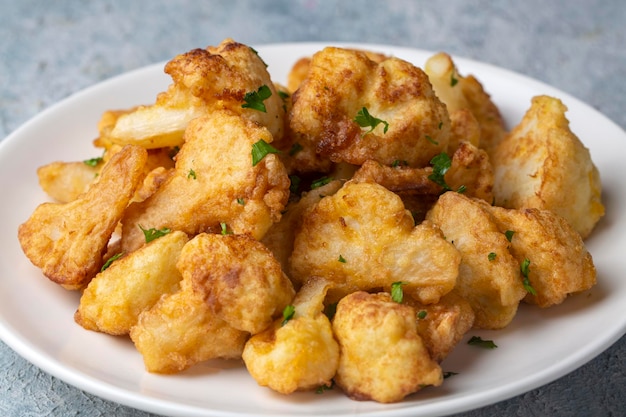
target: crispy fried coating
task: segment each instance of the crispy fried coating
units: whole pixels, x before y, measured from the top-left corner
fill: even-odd
[[[334,289],[342,290],[345,294],[361,289],[389,288],[396,281],[407,282],[404,290],[426,303],[437,302],[440,297],[451,290],[456,284],[460,255],[453,245],[446,241],[438,228],[428,222],[415,226],[413,219],[398,196],[380,185],[372,183],[360,183],[349,181],[333,195],[322,198],[313,208],[305,213],[300,230],[296,234],[292,256],[290,277],[296,282],[303,282],[310,276],[320,276],[332,282]]]
[[[433,360],[441,363],[472,327],[474,322],[475,316],[470,304],[455,292],[451,291],[440,299],[438,303],[427,305],[418,302],[410,297],[405,298],[405,302],[413,307],[416,313],[417,331]]]
[[[520,264],[526,259],[530,261],[528,279],[536,294],[528,293],[523,301],[545,308],[563,302],[568,295],[589,289],[596,283],[596,272],[592,257],[587,250],[581,237],[563,218],[550,211],[530,208],[522,209],[509,209],[483,204],[483,207],[493,215],[501,231],[511,230],[515,232],[511,240],[510,250]]]
[[[183,141],[183,134],[188,123],[193,119],[219,109],[228,109],[251,121],[258,123],[266,127],[278,142],[283,135],[284,125],[284,115],[283,102],[271,80],[265,64],[252,48],[226,38],[219,46],[202,49],[195,49],[177,56],[166,64],[165,70],[172,78],[173,82],[165,92],[160,93],[153,105],[141,106],[129,113],[119,116],[113,129],[110,130],[108,140],[123,144],[130,143],[139,144],[147,148],[157,148],[179,146]],[[265,112],[245,107],[245,94],[257,92],[263,85],[271,90],[271,96],[263,101]]]
[[[490,203],[493,202],[494,173],[492,165],[487,152],[473,145],[469,142],[461,141],[453,154],[450,167],[444,175],[445,180],[451,190],[463,190],[465,196],[477,198],[484,200]]]
[[[123,218],[122,247],[126,253],[142,246],[142,233],[138,226],[140,224],[147,228],[167,228],[184,231],[189,235],[220,230],[220,224],[224,223],[231,232],[249,234],[259,240],[274,222],[278,221],[289,197],[289,178],[283,165],[275,154],[269,154],[253,167],[251,153],[253,144],[262,139],[269,144],[273,138],[267,129],[230,112],[223,110],[195,119],[190,123],[185,134],[185,144],[176,157],[175,172],[146,200],[130,205]]]
[[[509,208],[531,207],[550,210],[565,218],[584,239],[590,234],[595,225],[604,214],[604,207],[601,201],[601,183],[599,173],[591,158],[589,151],[569,128],[569,122],[565,116],[567,108],[559,99],[546,96],[537,96],[532,99],[532,104],[521,121],[501,143],[495,150],[493,161],[495,177],[494,192],[496,205]]]
[[[83,194],[96,179],[102,167],[100,163],[94,167],[83,162],[65,162],[57,161],[42,166],[37,169],[38,180],[42,190],[58,203],[67,203],[76,199],[79,195]]]
[[[460,110],[468,109],[479,124],[480,136],[479,147],[486,150],[490,155],[493,148],[502,140],[506,133],[505,123],[498,108],[478,80],[473,75],[461,76],[456,66],[452,59],[448,54],[441,52],[429,58],[425,64],[424,68],[437,95],[447,106],[453,120],[459,123],[461,118],[465,118],[468,116],[459,114],[452,116]],[[467,119],[462,123],[468,123]]]
[[[311,150],[336,162],[342,161],[357,165],[371,159],[389,165],[398,160],[405,160],[411,166],[426,166],[432,157],[447,148],[450,132],[450,120],[445,105],[435,96],[427,76],[422,70],[407,62],[393,57],[377,62],[371,59],[364,52],[341,48],[327,47],[315,54],[312,58],[307,76],[293,96],[293,106],[288,116],[290,128],[296,134],[303,148]],[[388,129],[385,134],[385,125],[381,123],[372,132],[368,133],[369,127],[363,128],[354,120],[364,106],[370,115],[388,123]]]
[[[201,273],[196,267],[207,268],[206,264],[198,265],[198,241],[191,239],[183,248],[175,265],[183,277],[178,292],[163,295],[155,305],[140,314],[137,324],[131,328],[130,336],[137,349],[143,356],[145,367],[149,372],[171,374],[185,370],[193,365],[210,359],[221,358],[229,359],[240,358],[245,342],[249,337],[249,333],[234,328],[215,314],[207,300],[207,294],[194,283],[194,274]]]
[[[37,207],[27,221],[19,226],[18,238],[25,254],[34,265],[40,268],[46,277],[68,289],[78,289],[84,287],[99,271],[103,264],[102,256],[106,251],[108,243],[138,185],[143,178],[143,172],[147,154],[143,148],[136,146],[124,146],[104,167],[97,181],[92,184],[86,192],[70,203],[44,203]]]
[[[295,294],[291,281],[283,272],[279,263],[265,246],[258,241],[246,235],[201,234],[194,237],[185,248],[185,263],[182,267],[187,271],[195,291],[203,295],[205,301],[215,315],[236,329],[255,334],[267,328],[292,300]]]
[[[476,328],[499,329],[509,324],[515,315],[520,301],[526,294],[520,273],[520,265],[508,250],[509,242],[504,233],[500,231],[491,215],[483,209],[479,200],[473,200],[459,193],[451,191],[443,194],[427,215],[427,219],[440,227],[447,239],[460,251],[462,258],[455,290],[458,294],[469,302],[476,315],[474,324]]]
[[[371,294],[359,291],[345,297],[338,303],[336,313],[333,320],[333,330],[340,346],[339,366],[335,380],[338,386],[350,397],[357,400],[373,400],[383,403],[396,402],[428,385],[440,386],[443,381],[442,370],[436,361],[432,359],[417,331],[415,311],[411,306],[394,302],[388,293]]]
[[[274,224],[262,238],[261,242],[269,248],[280,263],[284,271],[289,271],[289,258],[293,250],[293,245],[296,232],[299,228],[302,220],[303,213],[310,209],[323,197],[333,195],[344,183],[339,180],[332,180],[327,184],[320,186],[302,194],[300,199],[292,201],[287,205],[279,222]]]
[[[128,334],[132,326],[136,324],[140,313],[152,307],[162,295],[177,291],[182,277],[176,266],[177,259],[188,238],[183,232],[175,231],[152,241],[139,249],[115,261],[106,269],[98,274],[89,284],[81,296],[79,307],[74,317],[76,322],[88,330],[94,330],[114,335]]]
[[[297,391],[309,390],[324,386],[330,386],[337,369],[339,360],[339,347],[334,338],[330,322],[324,312],[324,298],[329,285],[324,279],[312,278],[303,285],[293,302],[294,316],[288,320],[281,318],[276,320],[272,326],[263,332],[252,336],[246,344],[242,356],[248,370],[259,385],[268,387],[279,393],[287,394]]]

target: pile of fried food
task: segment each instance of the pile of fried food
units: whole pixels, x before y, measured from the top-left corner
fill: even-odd
[[[595,266],[583,242],[604,213],[599,175],[589,153],[570,128],[560,99],[537,95],[519,124],[508,131],[497,107],[475,76],[461,75],[451,57],[443,52],[430,57],[422,68],[401,59],[369,51],[329,47],[294,63],[285,86],[272,81],[262,57],[252,48],[227,38],[219,46],[189,51],[173,58],[164,68],[174,82],[149,105],[104,112],[94,144],[104,155],[87,161],[51,163],[38,169],[41,187],[55,201],[41,204],[17,232],[25,254],[49,279],[70,290],[83,292],[74,318],[83,328],[115,335],[129,335],[150,372],[171,374],[212,358],[240,358],[257,383],[284,394],[336,385],[352,399],[394,403],[427,386],[441,386],[444,377],[440,364],[470,329],[502,329],[512,321],[521,301],[543,308],[562,303],[568,295],[590,289],[596,282]]]

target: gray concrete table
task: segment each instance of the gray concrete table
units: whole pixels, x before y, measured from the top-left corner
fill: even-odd
[[[4,137],[41,110],[83,88],[114,75],[155,62],[167,60],[181,51],[217,43],[227,36],[248,44],[302,41],[340,41],[390,44],[450,53],[487,62],[536,78],[571,94],[599,110],[626,129],[626,7],[622,0],[524,1],[361,1],[331,1],[311,0],[202,2],[154,0],[132,2],[127,0],[67,1],[0,0],[0,139]],[[626,338],[622,336],[613,346],[587,364],[552,383],[514,398],[460,415],[464,417],[503,416],[626,416]],[[0,416],[147,416],[151,415],[104,400],[70,386],[34,367],[4,344],[0,342]]]

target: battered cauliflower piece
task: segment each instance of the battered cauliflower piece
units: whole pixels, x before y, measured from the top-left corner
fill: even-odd
[[[97,181],[92,184],[86,192],[70,203],[44,203],[38,206],[26,222],[20,225],[18,231],[18,238],[25,254],[34,265],[40,268],[45,276],[67,289],[81,289],[100,271],[103,264],[103,255],[107,249],[107,245],[131,198],[143,178],[143,172],[147,157],[146,150],[137,146],[126,146],[105,165]]]
[[[67,203],[73,201],[86,191],[98,176],[103,164],[98,162],[94,165],[89,165],[83,162],[62,162],[58,161],[47,164],[38,168],[37,173],[40,186],[45,193],[57,202],[62,203]]]
[[[230,359],[240,358],[245,343],[249,337],[249,333],[234,328],[215,314],[207,300],[207,295],[204,289],[196,286],[194,274],[204,274],[207,267],[203,261],[198,265],[197,242],[192,239],[183,248],[175,265],[182,275],[179,291],[163,295],[155,305],[140,314],[137,324],[131,328],[130,336],[138,351],[142,354],[146,370],[153,373],[173,374],[184,370],[198,363],[217,358]]]
[[[280,263],[283,270],[288,272],[289,268],[289,258],[292,254],[295,235],[301,224],[303,214],[311,208],[325,196],[333,195],[344,183],[339,180],[332,180],[329,183],[303,193],[300,199],[292,201],[287,205],[280,221],[272,226],[260,241],[269,248]]]
[[[510,251],[520,264],[528,259],[528,280],[536,294],[528,293],[523,301],[545,308],[563,302],[568,295],[590,289],[596,282],[596,271],[591,255],[587,250],[580,235],[562,218],[550,211],[529,208],[525,209],[507,209],[483,204],[484,208],[493,215],[501,231],[511,230],[515,232],[511,240]]]
[[[177,292],[182,277],[176,267],[177,258],[188,239],[183,232],[175,231],[152,241],[139,249],[115,261],[91,281],[81,296],[79,307],[74,317],[76,322],[85,328],[114,335],[128,334],[132,326],[136,324],[140,313],[152,307],[162,295]]]
[[[414,308],[416,313],[417,332],[429,352],[432,359],[441,363],[461,340],[466,333],[473,327],[475,316],[470,304],[453,290],[441,298],[438,303],[429,305],[422,304],[409,297],[405,298],[406,303]]]
[[[333,378],[337,370],[339,359],[339,347],[334,338],[330,321],[324,313],[324,300],[329,283],[320,278],[312,278],[303,285],[293,302],[293,316],[279,319],[268,329],[251,337],[246,344],[242,356],[248,370],[259,385],[268,387],[282,394],[289,394],[294,392],[314,389],[325,386],[331,386]]]
[[[372,400],[383,403],[397,402],[426,386],[440,386],[443,381],[442,371],[437,362],[433,360],[417,332],[416,313],[411,306],[394,302],[388,293],[371,294],[359,291],[345,297],[338,303],[336,313],[333,320],[333,330],[340,346],[339,366],[335,378],[337,385],[351,398],[357,400]]]
[[[460,251],[462,258],[455,290],[458,294],[469,302],[476,315],[474,327],[486,329],[500,329],[506,327],[515,316],[519,303],[526,295],[520,272],[520,264],[511,254],[508,248],[510,244],[505,233],[501,232],[492,216],[482,208],[481,200],[473,200],[459,193],[450,191],[443,194],[425,217],[441,228],[448,241],[453,242],[454,246]]]
[[[185,143],[176,157],[175,170],[153,194],[143,201],[131,204],[122,219],[122,249],[127,253],[143,245],[143,235],[138,225],[148,228],[180,230],[192,235],[204,232],[219,232],[222,225],[235,233],[251,235],[258,240],[263,236],[273,223],[278,221],[289,197],[290,181],[283,165],[275,154],[268,154],[257,164],[253,166],[251,152],[254,144],[261,139],[270,144],[273,138],[267,129],[228,111],[222,110],[197,118],[190,122],[185,134]]]
[[[546,96],[537,96],[532,99],[532,103],[522,120],[500,144],[495,150],[493,161],[495,177],[494,192],[496,205],[508,208],[534,208],[550,210],[566,219],[584,239],[590,234],[595,225],[604,214],[604,207],[601,201],[601,183],[599,173],[591,158],[589,151],[569,128],[569,121],[565,118],[566,107],[559,99]]]
[[[186,262],[183,267],[185,271],[189,271],[189,277],[196,292],[203,294],[205,301],[215,315],[236,329],[255,334],[267,328],[292,300],[295,294],[291,281],[283,272],[279,263],[265,246],[256,240],[246,235],[234,235],[200,234],[193,238],[185,249]]]
[[[183,144],[183,134],[188,123],[195,118],[220,109],[228,109],[251,121],[258,123],[268,129],[277,141],[282,138],[284,127],[284,116],[283,101],[271,80],[265,64],[252,48],[226,38],[219,46],[202,49],[195,49],[177,56],[166,64],[165,71],[172,77],[173,82],[166,91],[158,95],[155,104],[147,106],[141,106],[129,113],[119,116],[114,127],[110,130],[108,140],[123,144],[129,143],[138,144],[147,148],[157,148],[179,146]],[[264,110],[257,110],[246,106],[246,94],[256,94],[263,87],[272,94],[263,100]]]
[[[429,58],[425,64],[424,69],[428,76],[438,97],[445,103],[453,120],[460,122],[459,118],[466,118],[467,115],[458,114],[452,117],[458,111],[469,110],[478,123],[480,132],[480,140],[478,146],[485,150],[490,154],[493,149],[503,138],[507,133],[505,124],[498,108],[478,80],[473,75],[461,76],[456,66],[452,59],[448,54],[441,52]]]
[[[380,185],[372,183],[360,183],[349,181],[333,195],[322,198],[313,208],[304,214],[301,227],[295,237],[290,276],[296,283],[303,282],[310,276],[320,276],[331,282],[334,288],[347,294],[356,290],[370,290],[378,288],[390,288],[393,283],[399,281],[405,282],[405,291],[425,303],[435,303],[455,286],[461,256],[451,243],[445,240],[440,230],[428,221],[415,227],[413,217],[405,208],[400,197]]]
[[[328,47],[313,55],[307,76],[293,96],[293,105],[288,118],[290,127],[304,151],[295,155],[296,160],[308,150],[329,158],[334,162],[346,162],[359,166],[367,160],[374,160],[390,166],[395,160],[404,160],[411,166],[426,166],[433,156],[447,149],[450,132],[450,120],[445,106],[434,93],[427,76],[422,70],[407,62],[396,58],[389,58],[378,62],[371,60],[365,52],[332,47]],[[370,126],[362,127],[355,119],[364,108],[372,117],[385,121],[370,131]]]

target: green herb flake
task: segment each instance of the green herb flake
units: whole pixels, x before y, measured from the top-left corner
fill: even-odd
[[[443,373],[443,378],[446,379],[453,376],[458,375],[458,373],[456,372],[448,371]]]
[[[495,252],[490,252],[488,255],[489,262],[490,261],[494,261],[496,259],[497,255]]]
[[[120,252],[110,257],[104,264],[101,268],[101,272],[105,271],[108,267],[109,268],[112,263],[122,257],[124,253],[122,252]]]
[[[381,122],[384,126],[383,133],[387,133],[389,125],[386,121],[379,119],[375,117],[370,114],[366,107],[364,107],[360,110],[359,110],[354,120],[360,127],[370,129],[363,133],[363,136],[372,132]]]
[[[274,154],[280,153],[280,151],[273,147],[262,139],[253,144],[251,152],[252,158],[252,166],[256,166],[264,157],[271,153]]]
[[[259,58],[266,68],[268,67],[267,63],[261,58],[257,50],[251,47],[248,48]]]
[[[248,108],[266,113],[267,111],[264,101],[269,98],[272,94],[271,89],[266,85],[262,85],[258,90],[246,93],[244,97],[244,104],[240,107],[244,108]]]
[[[237,201],[237,203],[243,206],[245,205],[245,201],[244,198],[239,197],[236,201]]]
[[[467,344],[470,345],[479,347],[487,349],[494,349],[498,347],[492,340],[485,340],[478,336],[473,336],[468,340]]]
[[[288,93],[284,91],[278,91],[278,95],[284,100],[288,99],[290,97],[289,93]]]
[[[303,146],[299,143],[297,142],[293,144],[289,152],[289,155],[292,156],[296,155],[296,154],[304,149]]]
[[[430,163],[433,168],[433,172],[427,178],[439,185],[446,191],[451,190],[444,178],[445,174],[451,166],[451,158],[444,151],[431,159]]]
[[[98,157],[89,159],[83,161],[84,164],[89,166],[91,167],[95,167],[104,160],[103,159],[102,157]]]
[[[227,224],[224,222],[220,222],[220,227],[222,236],[223,235],[227,235],[232,234],[232,231],[229,230]]]
[[[196,173],[195,170],[191,169],[189,169],[187,176],[188,179],[197,179]]]
[[[281,324],[281,326],[283,326],[290,320],[294,317],[295,313],[295,306],[293,305],[287,305],[284,309],[282,315],[283,313],[283,320]]]
[[[301,181],[302,181],[300,177],[296,175],[289,175],[290,183],[290,193],[295,194],[299,192]]]
[[[505,236],[508,241],[511,242],[514,234],[515,234],[515,231],[510,230],[506,230],[508,231],[505,231]]]
[[[338,258],[338,261],[341,263],[345,263],[347,262],[345,258],[340,254]]]
[[[537,294],[535,289],[534,288],[531,284],[529,279],[530,265],[530,260],[527,258],[525,258],[520,265],[520,271],[522,275],[523,281],[523,285],[527,292],[533,295]]]
[[[391,296],[392,300],[398,303],[402,303],[403,299],[403,291],[402,286],[407,284],[404,282],[398,281],[391,284]]]
[[[139,225],[138,226],[142,231],[144,235],[145,240],[146,244],[158,238],[166,235],[170,233],[172,229],[166,228],[158,229],[154,228],[146,229],[143,226]]]
[[[426,310],[422,310],[417,313],[417,318],[420,319],[425,319],[427,315],[427,311]]]
[[[431,143],[435,145],[439,145],[439,142],[435,140],[430,136],[429,135],[425,135],[425,138]]]
[[[332,390],[334,385],[332,381],[330,385],[322,385],[316,388],[315,393],[318,394],[322,394],[327,391]]]
[[[451,87],[454,87],[458,82],[459,81],[455,76],[454,71],[451,75],[450,82]]]
[[[315,189],[325,185],[331,182],[333,178],[331,177],[323,177],[316,180],[314,180],[311,184],[311,189]]]

